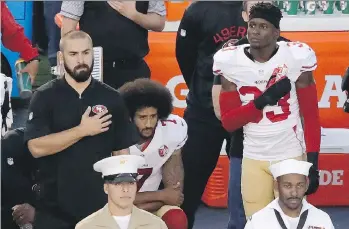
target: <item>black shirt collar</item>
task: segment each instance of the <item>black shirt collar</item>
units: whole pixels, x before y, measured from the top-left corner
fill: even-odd
[[[249,46],[244,48],[244,52],[247,57],[253,61],[255,61],[254,56],[253,58],[252,54],[247,50],[251,47]],[[272,54],[269,59],[269,60],[278,52],[279,48],[279,46],[277,46],[277,47]]]
[[[78,95],[78,94],[75,89],[71,87],[66,80],[65,76],[62,77],[56,80],[58,80],[58,85],[63,88],[68,89],[68,90],[73,92]],[[88,86],[83,92],[81,96],[83,95],[90,90],[94,88],[95,88],[96,84],[96,82],[97,80],[92,77],[91,76],[91,80],[89,85]]]

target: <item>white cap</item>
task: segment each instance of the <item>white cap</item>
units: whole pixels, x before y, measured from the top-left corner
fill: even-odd
[[[274,164],[269,167],[270,170],[274,178],[275,179],[280,176],[288,174],[299,174],[303,175],[308,176],[310,167],[312,166],[312,163],[310,163],[305,161],[301,161],[293,159],[288,159]]]
[[[140,168],[144,163],[145,165],[145,160],[143,157],[135,155],[120,155],[118,156],[112,156],[101,160],[97,162],[93,165],[94,170],[102,173],[102,177],[121,174],[137,174],[138,168]]]

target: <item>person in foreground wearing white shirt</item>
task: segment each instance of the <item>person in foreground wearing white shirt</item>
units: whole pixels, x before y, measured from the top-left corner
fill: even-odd
[[[275,180],[274,187],[279,193],[279,197],[273,201],[266,207],[252,215],[248,220],[245,229],[308,229],[308,228],[335,229],[331,220],[328,214],[308,203],[304,197],[309,185],[309,180],[308,178],[309,170],[312,164],[308,162],[291,159],[288,159],[272,165],[269,168]]]
[[[168,229],[165,223],[158,217],[146,211],[136,208],[133,203],[134,202],[137,190],[137,170],[145,163],[145,159],[143,157],[135,155],[121,155],[109,157],[95,163],[93,167],[96,172],[101,172],[104,180],[104,190],[108,197],[108,202],[105,207],[94,213],[82,220],[76,225],[75,229],[94,229],[98,228],[121,229],[133,229],[141,227],[143,229]]]

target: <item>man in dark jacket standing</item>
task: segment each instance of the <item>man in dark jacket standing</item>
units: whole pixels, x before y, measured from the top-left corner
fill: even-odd
[[[226,42],[231,39],[236,39],[236,41],[246,35],[246,25],[241,16],[241,2],[230,2],[216,1],[214,2],[195,2],[190,5],[185,12],[178,30],[176,42],[176,56],[179,66],[189,90],[187,98],[187,108],[184,115],[184,118],[188,124],[188,140],[183,149],[183,161],[185,174],[184,185],[184,193],[185,199],[182,208],[187,215],[189,229],[193,228],[195,213],[198,207],[207,182],[216,165],[222,146],[224,140],[228,141],[227,148],[229,149],[230,134],[225,131],[220,122],[215,115],[213,108],[211,93],[214,77],[212,70],[213,60],[213,54]]]

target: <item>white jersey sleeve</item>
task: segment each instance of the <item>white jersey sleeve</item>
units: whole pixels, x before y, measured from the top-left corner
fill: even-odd
[[[180,116],[171,114],[166,120],[162,120],[161,122],[166,125],[165,128],[166,137],[171,138],[166,141],[172,141],[174,146],[174,151],[183,147],[187,140],[187,131],[188,129],[186,121],[182,118]]]
[[[300,72],[301,73],[309,71],[314,71],[317,67],[317,60],[316,55],[314,51],[311,47],[304,43],[300,42],[287,42],[287,45],[292,54],[292,55],[296,62],[299,66],[298,68]]]
[[[213,71],[214,75],[218,75],[222,76],[226,79],[231,82],[236,83],[234,77],[234,72],[236,69],[235,65],[236,59],[237,54],[240,47],[238,46],[231,46],[220,49],[214,56],[213,59]]]

